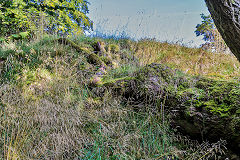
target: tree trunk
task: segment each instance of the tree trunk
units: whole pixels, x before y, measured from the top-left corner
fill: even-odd
[[[232,52],[237,58],[240,62],[240,0],[205,0],[205,1],[213,19],[216,26],[222,37]]]

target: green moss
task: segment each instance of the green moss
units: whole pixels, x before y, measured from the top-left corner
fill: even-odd
[[[108,65],[111,64],[112,64],[112,59],[110,57],[102,56],[100,58],[104,63]]]
[[[120,47],[118,45],[114,44],[109,44],[107,48],[107,51],[112,53],[115,54],[119,52],[120,51]]]
[[[68,39],[64,38],[60,38],[56,40],[61,44],[65,44],[69,45],[75,49],[79,52],[84,53],[87,58],[89,63],[91,63],[99,65],[107,67],[106,66],[106,65],[101,59],[99,56],[93,53],[89,50],[87,48],[83,48],[78,45],[72,41]]]
[[[179,91],[178,90],[177,95],[178,97],[187,96],[193,96],[197,99],[200,99],[204,97],[205,93],[205,91],[201,89],[193,87],[191,88],[186,88],[182,86],[184,85],[181,85],[178,87]]]
[[[230,115],[230,112],[229,112],[231,108],[232,107],[225,105],[227,104],[220,104],[220,105],[215,102],[214,100],[210,100],[210,101],[205,102],[202,104],[206,107],[205,108],[209,109],[210,112],[214,114],[218,114],[222,117],[226,117]]]
[[[159,88],[163,91],[167,91],[169,97],[174,97],[171,99],[176,99],[182,103],[186,107],[195,107],[199,110],[205,109],[206,110],[213,114],[218,115],[222,117],[227,117],[235,114],[238,109],[240,109],[240,88],[238,83],[234,82],[215,80],[205,78],[197,77],[193,77],[179,73],[178,71],[170,69],[166,66],[157,64],[153,64],[147,66],[140,69],[137,75],[137,79],[141,81],[145,81],[145,82],[150,80],[150,84],[152,88]]]
[[[43,95],[42,93],[44,93],[48,94],[49,89],[52,85],[53,78],[54,79],[59,78],[55,75],[54,75],[48,71],[49,70],[39,68],[35,70],[32,70],[28,68],[25,68],[20,75],[14,77],[17,82],[19,87],[21,88],[23,97],[27,100],[33,100],[35,101],[40,99]]]
[[[236,112],[236,114],[240,114],[240,110],[239,108]]]
[[[222,81],[218,81],[209,79],[201,79],[197,82],[197,86],[206,92],[200,99],[194,101],[194,104],[198,107],[203,107],[209,110],[211,113],[220,115],[222,117],[226,117],[235,114],[238,109],[239,109],[240,105],[240,99],[239,101],[240,95],[240,90],[237,83],[233,82]]]

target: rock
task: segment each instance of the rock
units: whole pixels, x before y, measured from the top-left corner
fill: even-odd
[[[66,44],[71,46],[71,47],[75,49],[79,52],[83,53],[86,57],[89,63],[98,65],[102,66],[102,65],[106,67],[107,65],[102,61],[100,57],[86,48],[81,47],[77,44],[70,40],[65,38],[59,38],[57,39],[58,43],[62,44]]]
[[[158,112],[162,110],[164,106],[164,113],[170,113],[172,116],[172,125],[179,128],[177,129],[185,134],[190,136],[195,139],[213,142],[217,142],[220,138],[228,141],[228,145],[226,146],[237,154],[240,154],[240,128],[240,116],[239,112],[240,106],[240,83],[238,82],[219,81],[200,77],[192,77],[170,68],[164,65],[156,64],[151,64],[139,70],[136,74],[135,84],[127,85],[129,86],[133,86],[125,95],[129,98],[135,99],[135,102],[140,101],[155,107],[151,110]],[[142,110],[143,108],[138,108]]]

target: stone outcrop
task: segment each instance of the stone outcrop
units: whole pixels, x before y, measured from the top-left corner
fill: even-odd
[[[215,142],[221,139],[227,140],[229,148],[237,153],[240,149],[240,82],[238,81],[234,82],[220,81],[198,77],[192,77],[182,74],[180,71],[174,70],[166,66],[158,64],[154,64],[141,68],[136,74],[136,78],[134,88],[132,88],[128,95],[129,97],[133,96],[137,102],[139,98],[143,102],[153,104],[153,110],[161,113],[164,107],[164,112],[171,114],[172,119],[172,123],[178,130],[195,139]]]
[[[220,140],[227,140],[227,148],[238,154],[240,149],[240,82],[236,80],[236,82],[219,81],[200,77],[195,77],[189,76],[177,70],[174,70],[164,65],[156,64],[152,64],[140,69],[134,74],[133,78],[121,79],[122,83],[118,87],[115,81],[106,84],[116,84],[114,85],[107,85],[112,87],[121,88],[120,92],[128,102],[131,101],[136,110],[145,110],[147,106],[152,106],[151,110],[157,114],[162,113],[170,115],[172,120],[172,126],[176,128],[182,133],[200,141],[205,141],[216,142]]]

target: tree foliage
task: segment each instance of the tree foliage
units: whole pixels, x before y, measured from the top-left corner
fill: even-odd
[[[201,24],[197,24],[195,32],[196,34],[196,36],[200,36],[203,35],[203,40],[208,41],[213,41],[213,35],[212,31],[216,29],[216,28],[213,21],[211,17],[211,15],[205,16],[207,15],[201,14],[202,22]]]
[[[59,0],[14,0],[8,1],[4,0],[0,0],[0,35],[8,35],[14,33],[28,30],[32,31],[41,29],[50,32],[68,33],[72,32],[77,33],[81,33],[85,30],[92,29],[92,22],[87,15],[89,11],[88,8],[88,4],[89,4],[87,0],[65,0],[67,1]]]
[[[203,36],[203,39],[206,43],[201,46],[208,47],[205,49],[212,49],[212,51],[219,52],[225,52],[229,53],[229,50],[226,44],[222,38],[222,37],[218,31],[211,16],[212,15],[205,16],[207,15],[201,14],[202,22],[201,24],[197,24],[195,32],[196,36]]]

